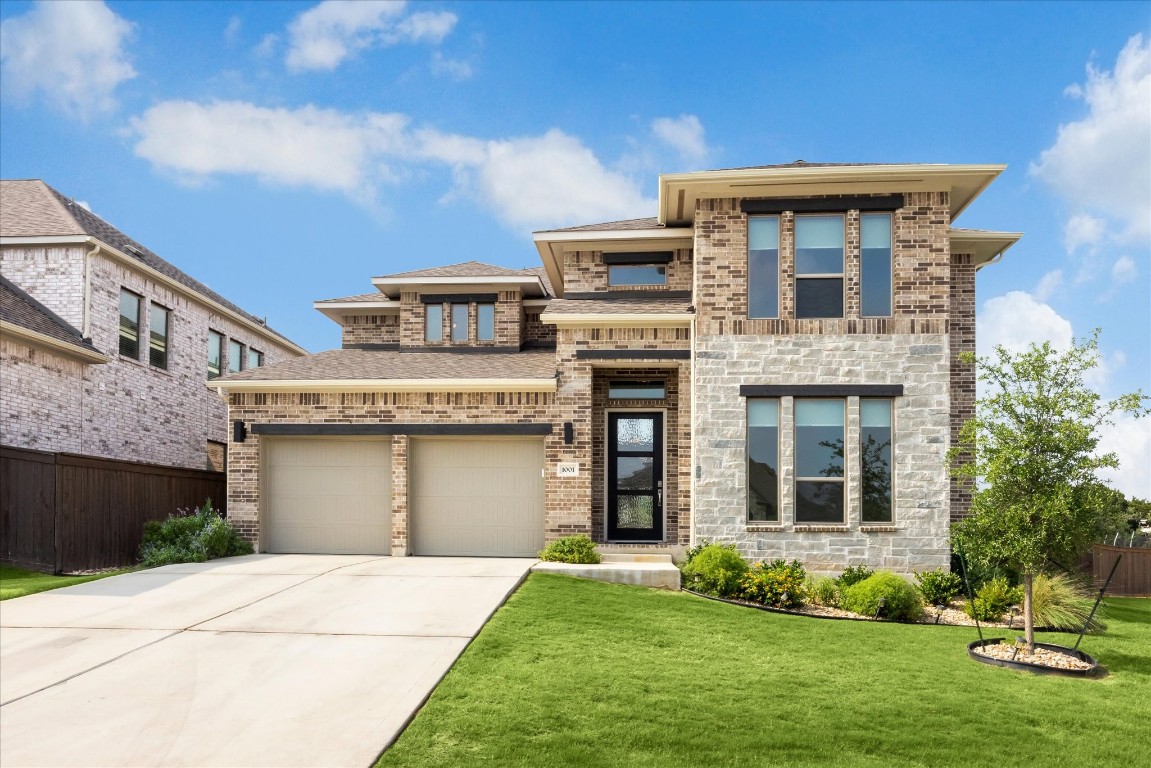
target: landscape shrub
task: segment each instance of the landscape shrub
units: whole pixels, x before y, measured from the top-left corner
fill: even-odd
[[[252,544],[244,538],[213,508],[209,498],[199,510],[181,510],[163,521],[149,521],[145,524],[139,559],[145,567],[154,567],[176,563],[199,562],[222,557],[249,554],[253,552]]]
[[[870,577],[874,572],[865,565],[857,565],[855,566],[848,566],[836,580],[840,589],[844,590]]]
[[[943,607],[948,605],[963,590],[963,582],[959,575],[941,570],[917,572],[915,576],[919,590],[928,604]]]
[[[867,616],[875,616],[880,609],[880,599],[885,600],[880,617],[900,621],[913,621],[919,619],[923,613],[922,599],[918,590],[903,578],[889,572],[879,571],[843,591],[840,604],[844,609]]]
[[[1064,574],[1051,575],[1040,573],[1033,576],[1032,591],[1032,603],[1034,620],[1037,627],[1077,631],[1081,629],[1089,616],[1094,602],[1091,592],[1082,584]],[[1089,630],[1094,631],[1105,629],[1105,625],[1095,616],[1092,620]]]
[[[541,560],[555,562],[578,564],[596,564],[601,562],[601,558],[592,540],[584,534],[562,537],[551,542],[538,554]]]
[[[683,586],[688,589],[721,597],[735,597],[739,595],[741,580],[748,570],[748,564],[739,553],[734,544],[726,545],[711,543],[702,547],[682,568]]]
[[[809,577],[808,582],[805,586],[806,593],[811,602],[824,607],[838,607],[840,599],[840,590],[835,580],[826,576]]]
[[[1021,604],[1023,598],[1022,588],[1012,587],[1006,578],[998,577],[985,582],[975,594],[973,602],[969,601],[964,605],[964,610],[967,615],[979,621],[999,622],[1012,606]]]
[[[681,564],[681,568],[689,563],[707,546],[709,542],[705,540],[702,540],[694,546],[688,548],[685,552],[684,558]]]
[[[752,567],[742,578],[740,584],[742,597],[750,601],[779,608],[792,609],[802,607],[805,603],[805,593],[806,571],[798,559],[789,563],[781,558],[770,563],[762,562]]]

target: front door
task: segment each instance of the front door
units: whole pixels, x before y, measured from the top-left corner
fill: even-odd
[[[607,447],[607,538],[611,541],[661,541],[663,537],[664,465],[663,412],[615,412],[608,414]]]

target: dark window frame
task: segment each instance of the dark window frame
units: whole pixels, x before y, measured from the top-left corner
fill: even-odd
[[[248,347],[247,366],[248,369],[263,367],[265,357],[263,352],[255,349],[250,346]],[[255,363],[253,366],[253,357],[254,356]]]
[[[776,213],[769,215],[748,216],[747,253],[747,263],[746,267],[747,281],[747,315],[749,319],[776,319],[780,318],[781,292],[781,263],[782,217]],[[751,254],[751,229],[753,220],[775,220],[776,226],[775,266],[773,277],[775,296],[775,314],[752,314],[752,305],[753,265]]]
[[[860,298],[859,304],[861,317],[891,317],[894,313],[895,294],[894,287],[894,245],[895,241],[894,234],[895,218],[893,212],[861,212],[859,225],[860,237],[859,243],[860,253],[860,278],[859,282]],[[864,256],[864,220],[869,219],[878,219],[887,218],[889,228],[888,253],[888,303],[887,312],[883,314],[870,314],[865,311],[866,299],[866,280],[865,276],[866,264]]]
[[[224,344],[225,334],[209,329],[207,344],[207,355],[208,381],[224,375],[225,367],[225,346]],[[217,341],[216,350],[216,368],[213,372],[212,359],[212,350],[213,341]]]
[[[148,358],[150,366],[163,370],[168,370],[169,354],[171,344],[172,310],[169,308],[155,302],[150,302],[149,309],[149,331]],[[157,349],[155,325],[155,315],[157,311],[161,312],[164,319],[164,334],[162,338],[162,346]]]
[[[121,357],[138,361],[140,357],[140,343],[144,302],[143,296],[131,290],[121,287],[119,297],[118,351]],[[124,312],[124,297],[132,297],[136,303],[136,309],[134,322]],[[126,327],[125,320],[136,323],[134,328]],[[135,336],[129,336],[125,331],[129,331]],[[125,349],[131,349],[130,353]]]
[[[430,303],[425,305],[424,320],[424,341],[430,343],[441,343],[444,341],[443,326],[444,312],[443,314],[443,304]],[[433,323],[431,315],[437,315],[438,322]],[[433,328],[435,332],[434,338],[432,334]]]
[[[846,457],[846,441],[848,430],[847,408],[848,402],[847,398],[814,397],[816,398],[794,398],[792,406],[793,415],[792,426],[793,496],[795,504],[793,518],[795,525],[847,525],[849,516],[848,481],[849,466]],[[831,475],[813,476],[799,474],[800,431],[799,405],[804,402],[837,402],[841,407],[842,411],[840,443],[842,474],[838,476]],[[838,484],[840,488],[840,506],[842,513],[839,520],[799,520],[800,488],[801,483],[813,484],[818,483]]]
[[[227,368],[228,374],[238,373],[244,371],[244,361],[246,349],[246,345],[234,338],[229,338],[227,348],[228,352],[227,359]],[[237,359],[238,367],[233,370],[232,363],[232,352],[234,348],[238,350]]]
[[[859,398],[859,429],[858,440],[860,481],[861,481],[860,517],[861,525],[895,525],[896,491],[896,454],[895,450],[896,424],[896,400],[892,398]],[[888,513],[886,519],[868,519],[868,504],[867,473],[864,466],[866,455],[864,441],[868,429],[863,422],[863,407],[866,402],[883,402],[888,404],[888,439],[887,452],[888,486],[887,490],[888,502]]]
[[[780,469],[782,449],[781,418],[782,398],[772,398],[748,398],[745,404],[746,424],[745,447],[746,495],[745,512],[747,525],[782,525],[782,490]],[[758,425],[753,426],[751,422],[751,411],[753,402],[769,402],[775,405],[775,464],[772,468],[775,472],[775,498],[767,503],[774,505],[774,517],[756,518],[752,516],[753,504],[753,494],[759,495],[753,490],[752,479],[752,428],[769,428]]]
[[[667,398],[667,390],[666,381],[662,380],[611,380],[608,384],[608,400],[641,400],[655,402],[665,402]],[[657,389],[661,392],[658,396],[636,396],[632,394],[620,396],[612,393],[632,389],[637,391]]]
[[[668,277],[666,264],[653,263],[649,264],[628,264],[608,265],[608,287],[634,287],[645,286],[666,287]],[[654,282],[620,282],[614,279],[615,275],[634,273],[639,270],[654,269],[661,280]]]
[[[471,341],[470,323],[471,317],[471,303],[457,302],[450,303],[449,328],[449,338],[451,343],[456,344],[463,344]],[[462,337],[457,337],[457,310],[463,310],[463,332]]]
[[[489,302],[480,302],[476,304],[476,341],[484,342],[491,341],[495,341],[495,303]],[[484,336],[483,317],[485,310],[491,312],[491,326],[490,335]]]

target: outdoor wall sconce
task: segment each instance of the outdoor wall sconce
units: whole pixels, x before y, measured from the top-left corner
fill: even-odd
[[[245,442],[247,434],[246,426],[244,420],[235,420],[233,423],[233,443],[241,443]]]
[[[574,427],[572,422],[565,422],[563,427],[564,439],[564,444],[571,445],[574,441]]]

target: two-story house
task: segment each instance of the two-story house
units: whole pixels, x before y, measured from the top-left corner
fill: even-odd
[[[206,384],[209,379],[301,356],[305,350],[64,195],[39,180],[5,180],[0,185],[0,443],[6,447],[194,469],[223,469],[228,428],[226,406]]]
[[[946,453],[973,407],[974,371],[958,355],[974,349],[975,271],[1000,257],[1020,234],[954,229],[951,223],[1004,168],[996,165],[830,165],[801,163],[660,176],[657,216],[535,233],[544,270],[511,270],[472,262],[375,278],[373,293],[316,303],[316,308],[343,326],[343,348],[226,377],[215,384],[229,399],[236,440],[229,447],[230,512],[263,551],[468,555],[531,555],[549,539],[584,532],[606,547],[669,551],[703,539],[736,543],[749,558],[799,557],[813,570],[835,571],[857,562],[902,571],[948,565],[948,524],[968,508],[965,493],[948,477]]]

